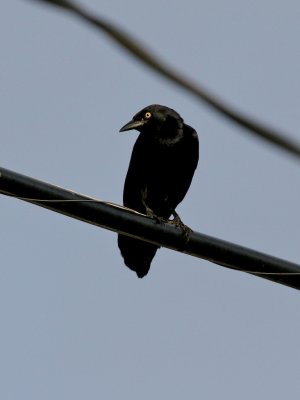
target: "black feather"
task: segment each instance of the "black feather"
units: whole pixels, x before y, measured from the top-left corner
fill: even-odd
[[[123,127],[120,131],[136,129],[140,132],[133,149],[124,187],[123,200],[124,206],[146,214],[152,213],[156,216],[167,219],[174,213],[177,206],[184,198],[190,186],[198,162],[199,154],[198,137],[196,131],[185,123],[178,113],[167,107],[159,105],[152,105],[145,108],[135,115],[131,121]],[[152,259],[159,247],[136,239],[119,235],[118,244],[125,263],[128,267],[136,272],[139,277],[143,277],[148,273]]]

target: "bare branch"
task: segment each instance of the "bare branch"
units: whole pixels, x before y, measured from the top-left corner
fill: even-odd
[[[186,76],[180,73],[169,65],[166,64],[149,50],[135,38],[114,24],[98,16],[93,15],[78,5],[70,1],[62,0],[34,0],[36,1],[50,3],[53,5],[61,7],[73,13],[77,16],[106,34],[125,50],[142,63],[166,79],[172,82],[205,103],[225,117],[243,127],[250,133],[299,158],[300,156],[300,144],[291,138],[285,133],[278,130],[247,116],[236,110],[218,97],[214,95]]]

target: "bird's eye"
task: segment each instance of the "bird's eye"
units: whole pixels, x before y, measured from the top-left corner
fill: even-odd
[[[145,114],[145,118],[148,119],[152,116],[151,112],[146,112]]]

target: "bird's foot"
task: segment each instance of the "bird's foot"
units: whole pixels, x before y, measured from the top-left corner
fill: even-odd
[[[173,225],[177,228],[181,229],[183,235],[187,244],[188,240],[189,241],[190,234],[192,231],[193,230],[183,223],[179,215],[174,211],[173,214],[174,218],[171,220],[169,220],[169,223]]]
[[[155,219],[153,220],[157,221],[155,222],[160,224],[166,222],[166,220],[164,218],[159,216],[155,214],[151,208],[147,207],[146,208],[146,215],[152,219]]]
[[[142,196],[142,202],[145,208],[146,214],[149,218],[153,219],[158,223],[160,224],[164,222],[167,222],[166,219],[155,214],[152,209],[148,206],[146,201],[147,197],[147,188],[146,188],[141,192]]]

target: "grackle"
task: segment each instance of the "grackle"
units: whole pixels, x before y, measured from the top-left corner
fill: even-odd
[[[177,206],[184,198],[190,186],[199,159],[199,146],[197,133],[193,128],[186,124],[177,112],[167,107],[155,104],[144,108],[134,116],[132,120],[121,128],[120,132],[136,129],[140,132],[134,146],[124,186],[123,199],[124,206],[138,211],[158,220],[167,220],[173,215],[173,222],[183,228],[185,227],[175,210]],[[152,260],[159,246],[118,234],[118,245],[124,259],[124,263],[141,278],[148,273]]]

